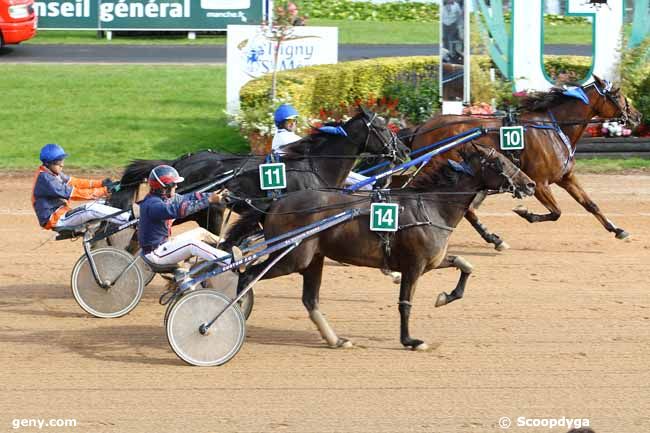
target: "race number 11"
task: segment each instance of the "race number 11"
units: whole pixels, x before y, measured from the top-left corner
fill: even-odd
[[[286,189],[286,169],[284,163],[271,163],[267,164],[259,164],[260,185],[261,189],[265,190]]]
[[[524,126],[512,126],[510,127],[500,127],[500,150],[524,150]]]
[[[373,203],[371,206],[371,210],[370,227],[371,231],[383,231],[394,232],[398,230],[398,219],[399,205],[396,203]]]

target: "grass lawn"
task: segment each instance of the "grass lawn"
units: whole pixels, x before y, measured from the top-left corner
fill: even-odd
[[[439,37],[439,23],[433,23],[401,22],[377,22],[310,19],[307,24],[314,26],[334,26],[339,28],[339,44],[433,44],[438,43]]]
[[[439,42],[439,23],[393,22],[378,22],[311,19],[307,23],[312,26],[335,26],[339,28],[339,43],[344,44],[434,44]],[[97,38],[97,33],[93,31],[67,31],[41,30],[36,37],[25,43],[48,44],[176,44],[188,45],[215,44],[224,45],[226,39],[224,35],[212,35],[200,36],[195,40],[190,40],[184,35],[156,36],[114,36],[112,41]],[[586,24],[559,24],[557,25],[547,25],[545,33],[545,43],[550,44],[573,44],[584,45],[591,44],[592,38],[591,26]]]
[[[3,65],[3,99],[12,103],[0,104],[0,116],[3,120],[3,132],[0,138],[0,168],[32,168],[38,165],[38,152],[44,144],[54,142],[62,145],[71,156],[68,166],[90,168],[123,166],[133,158],[174,158],[186,152],[208,148],[248,153],[247,143],[236,131],[227,125],[228,120],[223,111],[225,107],[225,67],[201,66],[148,66]]]
[[[581,159],[577,160],[577,168],[579,172],[598,173],[615,172],[637,170],[641,170],[645,172],[650,172],[650,159],[640,158],[611,159],[605,158],[594,158],[592,159]]]
[[[45,143],[54,142],[61,144],[71,155],[66,166],[80,168],[120,168],[134,158],[173,159],[187,152],[208,148],[240,153],[248,153],[247,143],[236,130],[227,125],[228,120],[223,111],[225,107],[225,68],[210,66],[187,66],[47,65],[4,65],[3,70],[3,95],[9,103],[0,105],[0,118],[4,119],[3,132],[0,138],[0,169],[32,169],[38,165],[38,152]],[[599,172],[644,169],[650,171],[650,159],[579,159],[578,166],[580,171]]]

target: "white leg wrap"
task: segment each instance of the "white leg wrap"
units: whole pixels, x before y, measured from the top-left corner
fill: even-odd
[[[460,256],[457,256],[452,263],[456,267],[463,272],[471,274],[473,271],[473,265],[472,265],[465,259]]]
[[[321,335],[327,342],[330,346],[335,347],[339,341],[337,336],[327,321],[319,310],[315,309],[309,312],[310,318],[316,325]]]

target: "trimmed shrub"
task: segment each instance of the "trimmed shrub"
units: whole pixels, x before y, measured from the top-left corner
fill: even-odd
[[[369,1],[334,0],[299,0],[294,2],[298,5],[299,10],[310,18],[338,20],[373,21],[405,21],[434,23],[439,21],[439,4],[414,1],[397,1],[382,3],[373,3]],[[547,25],[571,24],[587,24],[588,20],[583,17],[545,14],[544,18]],[[503,12],[505,22],[509,23],[511,19],[511,12]]]
[[[373,97],[381,97],[389,84],[393,84],[398,76],[404,73],[421,74],[429,77],[438,67],[438,57],[423,57],[383,58],[339,63],[335,65],[323,65],[307,67],[278,73],[278,95],[280,100],[289,100],[302,113],[313,116],[322,109],[329,110],[338,109],[343,104],[348,106],[360,101],[365,101]],[[245,110],[261,106],[268,106],[272,78],[268,75],[245,84],[240,93],[241,109]]]
[[[301,0],[296,2],[300,10],[310,18],[341,20],[372,21],[391,21],[437,22],[439,18],[439,6],[436,4],[413,1],[391,2],[378,4],[367,1],[333,0]]]
[[[439,60],[438,56],[422,56],[418,57],[405,57],[383,58],[345,62],[334,65],[323,65],[307,67],[278,73],[278,98],[283,101],[290,101],[302,114],[314,116],[322,109],[328,110],[339,109],[342,104],[347,106],[373,97],[392,96],[386,91],[408,73],[419,77],[437,78]],[[271,75],[268,75],[247,83],[241,90],[240,95],[242,110],[257,109],[270,106]],[[507,95],[508,86],[500,85],[494,93],[488,92],[483,88],[489,81],[489,69],[491,62],[487,56],[473,56],[473,94],[481,98],[495,97],[499,104]],[[578,78],[582,77],[588,72],[590,65],[590,58],[572,56],[545,56],[546,67],[555,78],[562,78],[562,74],[575,74]],[[488,100],[479,102],[492,102]]]

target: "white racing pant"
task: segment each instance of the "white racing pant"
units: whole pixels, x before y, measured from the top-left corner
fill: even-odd
[[[174,237],[151,252],[145,255],[146,259],[154,264],[161,265],[171,265],[179,263],[193,257],[198,257],[204,260],[215,260],[230,254],[213,247],[205,242],[218,243],[219,237],[202,228],[199,227]],[[230,263],[229,259],[224,263]]]
[[[369,178],[365,176],[354,172],[350,172],[344,183],[347,186],[355,184],[365,180]],[[359,189],[361,190],[372,190],[372,184],[368,184]]]
[[[121,209],[105,205],[98,202],[92,202],[80,206],[67,212],[64,216],[60,218],[55,227],[60,228],[79,226],[82,225],[88,221],[101,218],[118,213]],[[118,224],[126,223],[130,218],[130,211],[124,211],[124,212],[116,215],[108,219],[108,221]]]

